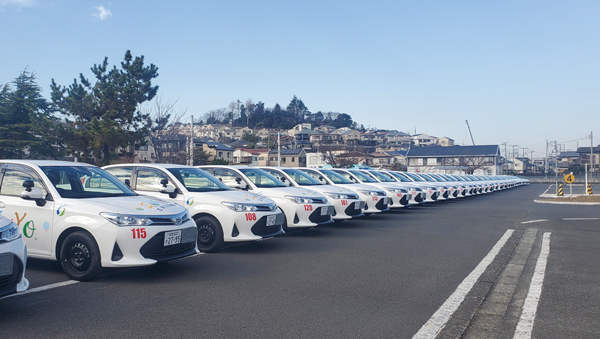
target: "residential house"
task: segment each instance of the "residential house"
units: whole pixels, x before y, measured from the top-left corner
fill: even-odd
[[[454,144],[454,140],[450,138],[446,137],[442,137],[438,139],[438,145],[441,146],[446,147],[455,145]]]
[[[411,138],[413,145],[420,147],[427,146],[431,146],[436,145],[438,141],[437,140],[438,138],[424,134],[417,134],[419,135],[415,135],[411,136]]]
[[[221,159],[226,160],[230,163],[234,162],[233,161],[233,155],[234,149],[221,143],[215,142],[210,140],[200,139],[195,139],[194,142],[195,147],[203,149],[209,156],[207,160],[209,162],[215,159]]]
[[[499,163],[500,155],[500,150],[498,145],[480,145],[476,146],[449,146],[411,147],[408,151],[406,156],[408,163],[408,171],[421,172],[445,173],[454,174],[463,173],[483,175],[494,175],[500,173]]]
[[[300,148],[294,149],[281,149],[280,154],[281,158],[281,162],[280,166],[285,167],[306,167],[306,154],[305,150]],[[266,166],[278,166],[278,150],[270,150],[268,154],[268,160]],[[261,163],[259,160],[259,164]]]
[[[239,148],[234,150],[232,164],[239,165],[259,166],[259,159],[261,154],[268,153],[269,149],[257,149]]]

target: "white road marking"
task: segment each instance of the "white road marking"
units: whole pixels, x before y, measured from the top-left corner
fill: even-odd
[[[531,338],[533,326],[537,311],[539,301],[541,294],[550,247],[550,237],[551,233],[548,232],[543,234],[541,251],[537,261],[531,283],[523,308],[520,318],[515,331],[514,339],[527,339]]]
[[[546,190],[543,194],[547,194],[547,193],[551,187],[552,188],[554,185],[555,184],[551,184]]]
[[[599,220],[600,218],[563,218],[563,220],[567,221],[580,220]]]
[[[487,268],[494,259],[515,230],[509,229],[505,233],[492,249],[473,271],[465,278],[453,293],[413,337],[413,339],[428,339],[435,338],[442,329],[453,314],[458,308],[464,299]]]
[[[522,224],[526,224],[540,222],[545,222],[550,220],[544,219],[538,219],[540,220],[536,220],[524,221],[520,223]]]
[[[45,291],[56,288],[70,285],[74,284],[79,283],[79,281],[73,280],[68,280],[70,281],[66,281],[58,283],[46,285],[31,289],[18,293],[9,295],[4,297],[0,299],[5,299],[17,296],[21,296],[27,294],[35,293]]]

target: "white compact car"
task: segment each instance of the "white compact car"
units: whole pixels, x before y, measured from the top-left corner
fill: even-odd
[[[329,203],[326,197],[315,191],[303,188],[294,187],[290,187],[270,174],[260,169],[246,166],[226,166],[208,165],[198,167],[208,172],[220,180],[229,187],[265,196],[273,200],[277,205],[285,214],[285,221],[283,224],[284,231],[289,228],[308,227],[313,227],[322,224],[334,222],[331,217],[334,211],[334,207]]]
[[[315,179],[306,173],[294,168],[278,167],[259,167],[263,170],[291,186],[311,189],[323,194],[335,208],[332,218],[336,222],[364,216],[363,211],[365,203],[354,191],[339,186],[329,185]]]
[[[361,199],[365,201],[365,207],[363,213],[368,216],[374,213],[378,213],[390,210],[389,205],[392,199],[381,189],[374,186],[356,183],[340,175],[329,169],[299,168],[298,169],[310,175],[314,178],[330,185],[340,186],[355,191]]]
[[[394,173],[407,179],[420,186],[425,191],[426,195],[425,202],[433,202],[437,201],[440,195],[440,192],[437,186],[433,185],[421,178],[417,176],[413,173],[397,171],[394,171]]]
[[[25,272],[27,259],[26,246],[17,224],[0,214],[0,297],[19,292],[25,291],[29,286],[29,282],[25,277]],[[0,204],[0,213],[3,213],[3,208]]]
[[[89,280],[98,275],[103,267],[127,267],[151,265],[161,261],[167,261],[197,253],[196,239],[197,229],[186,208],[170,201],[156,198],[140,196],[116,178],[105,171],[92,165],[59,161],[9,160],[0,160],[1,173],[0,184],[0,207],[3,216],[12,218],[22,232],[27,245],[28,257],[58,260],[67,275],[74,280]]]
[[[387,194],[391,197],[391,201],[389,207],[393,209],[401,208],[407,205],[409,205],[410,195],[406,186],[401,187],[394,182],[383,182],[372,174],[365,170],[347,169],[333,169],[333,171],[352,181],[363,184],[371,185],[387,191]]]
[[[408,190],[412,197],[409,201],[409,205],[416,205],[423,204],[426,199],[426,194],[424,191],[425,187],[417,184],[405,177],[394,172],[386,170],[370,170],[369,172],[376,176],[381,176],[390,180],[392,180],[403,186],[408,187]]]
[[[246,192],[234,191],[213,176],[204,171],[194,167],[179,165],[155,164],[120,164],[103,167],[105,170],[127,184],[140,194],[158,197],[175,202],[188,208],[198,228],[198,247],[201,252],[214,252],[219,250],[225,242],[234,242],[253,241],[281,234],[284,215],[277,207],[274,201],[265,196]]]

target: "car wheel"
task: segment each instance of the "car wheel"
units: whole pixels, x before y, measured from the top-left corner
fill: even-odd
[[[220,224],[214,217],[208,216],[200,216],[202,217],[195,218],[195,220],[198,231],[197,239],[198,249],[203,252],[215,252],[221,249],[224,243],[223,236],[223,232],[222,228]]]
[[[73,280],[84,281],[88,281],[99,275],[102,269],[101,264],[100,252],[97,244],[92,235],[86,232],[74,232],[66,237],[61,247],[60,254],[60,262],[64,272]]]

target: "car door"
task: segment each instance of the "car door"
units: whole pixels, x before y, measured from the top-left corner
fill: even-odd
[[[147,167],[138,167],[135,171],[135,191],[139,194],[146,195],[173,201],[185,207],[185,198],[180,189],[177,190],[177,194],[175,198],[170,198],[169,194],[159,192],[162,186],[161,181],[163,179],[167,179],[169,184],[178,188],[180,187],[179,183],[173,181],[167,174],[160,170]]]
[[[8,164],[4,166],[0,172],[0,213],[5,217],[10,219],[18,225],[26,242],[28,253],[35,256],[50,257],[52,252],[53,226],[54,217],[57,215],[55,209],[55,204],[53,198],[48,192],[46,185],[41,178],[32,168],[21,165]],[[45,198],[43,206],[39,206],[36,201],[30,200],[25,200],[20,197],[21,193],[25,190],[22,183],[27,180],[31,180],[34,184],[33,188],[41,189]]]

